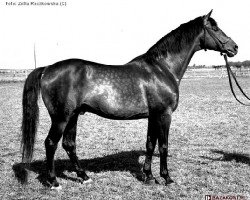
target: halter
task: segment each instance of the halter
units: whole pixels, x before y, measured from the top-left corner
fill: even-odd
[[[223,41],[216,37],[215,35],[211,30],[211,28],[210,28],[205,25],[204,26],[204,50],[207,51],[206,44],[206,32],[213,38],[215,42],[219,47],[221,51],[223,51],[225,44],[229,42],[228,41],[232,38],[228,37],[226,41]]]
[[[210,30],[212,29],[210,28],[205,25],[204,26],[204,50],[207,51],[206,44],[206,32],[213,38],[215,42],[219,47],[221,51],[221,55],[223,55],[226,63],[226,66],[229,79],[229,83],[231,91],[236,100],[241,104],[246,106],[250,106],[250,104],[243,103],[243,102],[238,99],[234,91],[232,83],[231,76],[231,74],[236,84],[241,92],[245,97],[246,99],[250,100],[250,99],[245,93],[242,89],[237,80],[228,63],[227,56],[227,55],[222,53],[222,52],[224,49],[225,44],[230,40],[230,37],[228,37],[226,41],[223,41],[216,37],[214,33]]]

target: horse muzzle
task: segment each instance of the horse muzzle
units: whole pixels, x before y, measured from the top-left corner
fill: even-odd
[[[238,52],[238,45],[232,40],[233,41],[229,42],[225,45],[225,49],[223,53],[226,53],[228,57],[232,57],[236,55]]]

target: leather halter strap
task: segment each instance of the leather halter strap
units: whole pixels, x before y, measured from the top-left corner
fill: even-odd
[[[224,41],[221,40],[217,37],[215,35],[211,30],[211,28],[210,28],[205,25],[204,26],[204,48],[205,52],[207,50],[206,45],[206,32],[212,37],[214,41],[219,47],[222,52],[224,49],[225,44],[230,40],[230,37],[226,38],[228,39]]]
[[[242,89],[237,80],[228,63],[227,56],[228,55],[224,54],[224,57],[226,64],[227,71],[229,79],[230,88],[233,95],[237,101],[241,104],[246,106],[250,106],[250,104],[243,103],[243,102],[238,99],[234,91],[232,84],[231,76],[231,74],[236,84],[243,95],[249,100],[250,100],[250,99],[245,93]]]

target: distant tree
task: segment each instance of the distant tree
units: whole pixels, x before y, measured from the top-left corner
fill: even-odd
[[[236,67],[237,68],[241,68],[243,66],[246,68],[250,68],[250,60],[245,60],[247,61],[239,62],[241,61],[233,62],[229,62],[229,66]]]
[[[223,67],[223,65],[214,65],[211,67],[215,69],[215,70],[219,69]]]
[[[242,62],[242,66],[247,67],[249,67],[250,69],[250,60],[247,60]]]

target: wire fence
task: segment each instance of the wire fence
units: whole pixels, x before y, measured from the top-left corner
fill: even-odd
[[[183,79],[196,78],[215,78],[215,77],[219,78],[223,78],[228,76],[226,68],[215,69],[211,68],[204,68],[202,69],[188,69],[184,75]],[[250,77],[250,68],[236,69],[238,68],[231,68],[234,74],[238,77]]]

